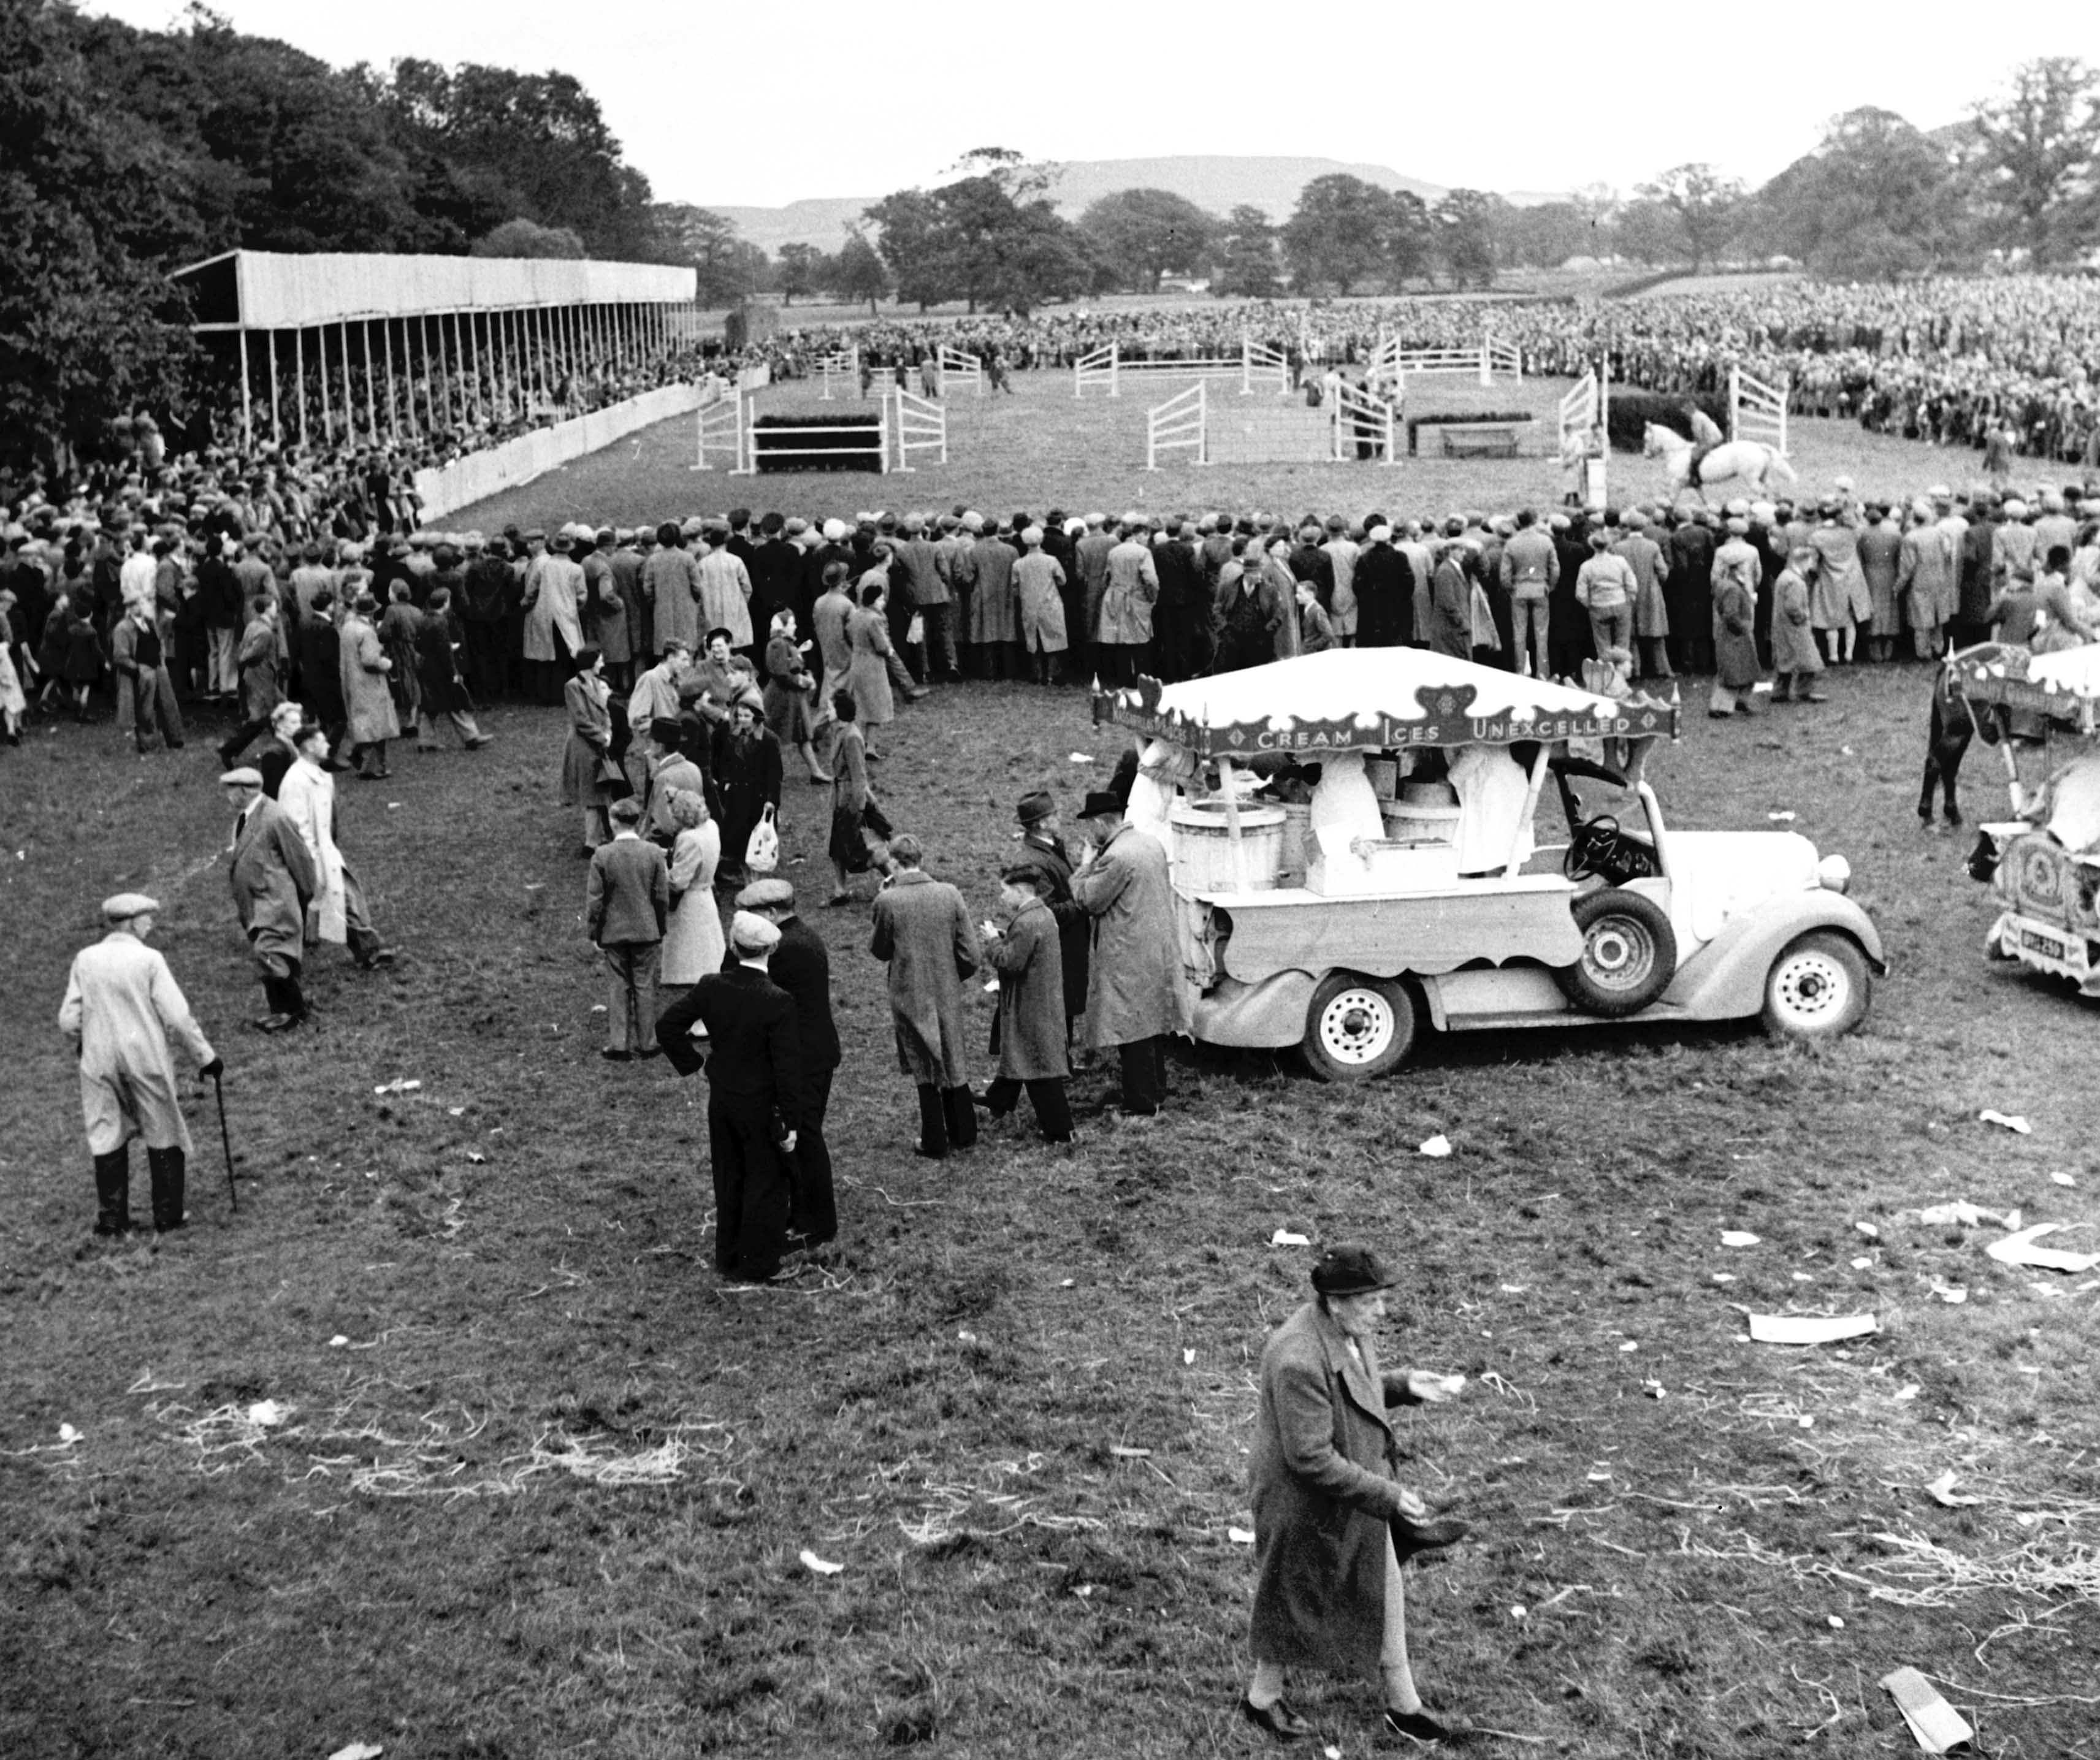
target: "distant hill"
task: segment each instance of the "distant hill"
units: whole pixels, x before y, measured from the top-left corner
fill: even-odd
[[[1100,196],[1134,187],[1171,190],[1220,216],[1242,203],[1260,207],[1278,223],[1289,217],[1305,183],[1320,176],[1343,172],[1388,188],[1410,190],[1432,204],[1446,192],[1445,187],[1405,176],[1383,165],[1348,163],[1317,157],[1184,156],[1167,157],[1066,162],[1052,196],[1061,212],[1072,219]],[[801,200],[777,209],[701,203],[728,218],[748,240],[771,254],[785,243],[801,242],[832,251],[878,195]],[[1560,198],[1535,192],[1511,192],[1507,199],[1521,206]]]

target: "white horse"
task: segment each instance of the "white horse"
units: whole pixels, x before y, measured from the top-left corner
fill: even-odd
[[[1698,460],[1696,482],[1692,481],[1694,443],[1666,426],[1650,422],[1644,426],[1643,457],[1665,459],[1671,482],[1673,500],[1689,487],[1706,499],[1706,491],[1723,483],[1740,483],[1760,496],[1769,494],[1773,477],[1791,483],[1797,474],[1783,455],[1772,447],[1754,441],[1725,442],[1713,448]]]

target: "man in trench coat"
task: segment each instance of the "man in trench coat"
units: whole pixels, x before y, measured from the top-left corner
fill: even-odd
[[[236,814],[229,878],[238,919],[261,973],[267,1011],[254,1025],[264,1032],[280,1032],[301,1024],[307,1012],[300,982],[306,911],[320,890],[319,867],[287,811],[264,793],[262,772],[245,766],[222,774],[219,781]]]
[[[1287,1741],[1313,1732],[1282,1698],[1286,1665],[1313,1665],[1379,1675],[1385,1692],[1387,1730],[1427,1742],[1460,1733],[1425,1709],[1414,1683],[1405,1641],[1401,1555],[1454,1544],[1468,1529],[1455,1519],[1430,1520],[1420,1499],[1396,1480],[1399,1450],[1387,1411],[1396,1405],[1443,1401],[1456,1396],[1461,1380],[1417,1371],[1382,1372],[1374,1335],[1397,1274],[1369,1246],[1339,1244],[1326,1251],[1311,1273],[1316,1295],[1272,1334],[1261,1357],[1260,1401],[1249,1466],[1258,1575],[1249,1633],[1255,1671],[1241,1710],[1251,1722]]]
[[[1080,812],[1092,841],[1071,883],[1075,900],[1094,920],[1087,1010],[1087,1044],[1097,1051],[1114,1048],[1119,1055],[1123,1087],[1121,1109],[1126,1118],[1156,1116],[1163,1099],[1165,1037],[1189,1030],[1189,1012],[1174,920],[1174,901],[1166,851],[1158,841],[1124,824],[1123,804],[1113,793],[1089,793]]]
[[[192,1145],[179,1102],[167,1038],[177,1038],[208,1077],[219,1074],[224,1066],[195,1021],[163,955],[143,945],[159,908],[157,901],[139,893],[119,893],[104,902],[104,937],[75,956],[59,1017],[60,1029],[77,1046],[82,1109],[98,1193],[97,1235],[114,1236],[129,1232],[129,1142],[135,1135],[147,1144],[155,1229],[163,1233],[183,1227],[186,1155]]]
[[[907,833],[893,838],[889,847],[897,871],[874,900],[871,954],[889,964],[888,989],[901,1068],[917,1085],[922,1127],[915,1153],[929,1158],[945,1158],[951,1146],[967,1149],[977,1141],[977,1120],[967,1074],[961,981],[975,973],[982,957],[977,936],[960,891],[922,871],[923,849],[916,837]]]
[[[1065,1086],[1068,1073],[1067,1033],[1059,925],[1041,895],[1047,876],[1034,862],[1015,862],[1002,876],[1002,903],[1012,914],[1007,929],[987,944],[986,959],[998,976],[999,1031],[998,1074],[986,1093],[987,1108],[995,1119],[1012,1112],[1025,1087],[1044,1140],[1055,1144],[1071,1141],[1074,1128]]]

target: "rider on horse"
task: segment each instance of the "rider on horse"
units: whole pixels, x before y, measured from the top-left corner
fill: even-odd
[[[1725,438],[1716,423],[1694,404],[1687,408],[1694,448],[1687,466],[1687,484],[1694,488],[1701,487],[1702,481],[1701,468],[1703,460],[1713,451],[1725,443]]]

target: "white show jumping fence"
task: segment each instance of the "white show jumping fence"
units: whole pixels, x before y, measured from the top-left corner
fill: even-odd
[[[1109,397],[1119,397],[1119,377],[1128,374],[1152,378],[1194,377],[1199,379],[1238,377],[1242,395],[1251,395],[1259,387],[1273,387],[1277,395],[1289,394],[1290,370],[1282,351],[1243,335],[1239,358],[1219,357],[1123,359],[1118,343],[1113,342],[1079,359],[1074,365],[1074,398],[1082,398],[1088,385],[1105,386]]]
[[[1515,345],[1497,341],[1489,333],[1476,346],[1405,349],[1396,337],[1388,337],[1380,343],[1368,368],[1367,377],[1371,385],[1391,384],[1397,400],[1408,376],[1473,376],[1482,387],[1493,386],[1497,370],[1520,384],[1523,374],[1521,353]]]
[[[1582,461],[1581,493],[1584,505],[1601,509],[1606,504],[1606,468],[1608,452],[1608,370],[1601,362],[1596,369],[1586,372],[1582,380],[1561,399],[1559,409],[1559,455],[1564,461]]]
[[[756,470],[749,450],[752,427],[749,412],[750,395],[740,387],[721,393],[699,408],[696,419],[696,462],[690,468],[695,472],[716,469],[708,461],[709,448],[730,453],[730,474],[751,474]]]
[[[937,364],[939,393],[944,399],[947,394],[950,379],[968,382],[974,395],[982,395],[984,377],[982,364],[977,356],[943,343],[938,349]]]
[[[1388,465],[1396,462],[1396,433],[1397,410],[1395,404],[1344,379],[1339,387],[1331,408],[1332,458],[1338,461],[1356,458],[1359,446],[1369,443],[1375,456]]]
[[[1744,372],[1740,367],[1731,367],[1729,382],[1729,438],[1732,440],[1757,440],[1770,444],[1782,457],[1787,451],[1789,383],[1783,380],[1776,386]]]
[[[900,386],[893,389],[885,400],[885,430],[894,434],[896,471],[910,472],[916,469],[909,463],[910,454],[915,451],[938,451],[938,462],[945,465],[947,461],[947,420],[945,404],[916,395]]]
[[[1207,383],[1200,377],[1194,385],[1163,404],[1147,410],[1147,471],[1158,470],[1160,453],[1177,449],[1193,449],[1197,465],[1207,465]]]
[[[821,400],[832,401],[832,380],[835,373],[842,377],[849,389],[857,387],[859,364],[859,353],[857,345],[848,345],[820,357],[818,364],[822,377]]]

